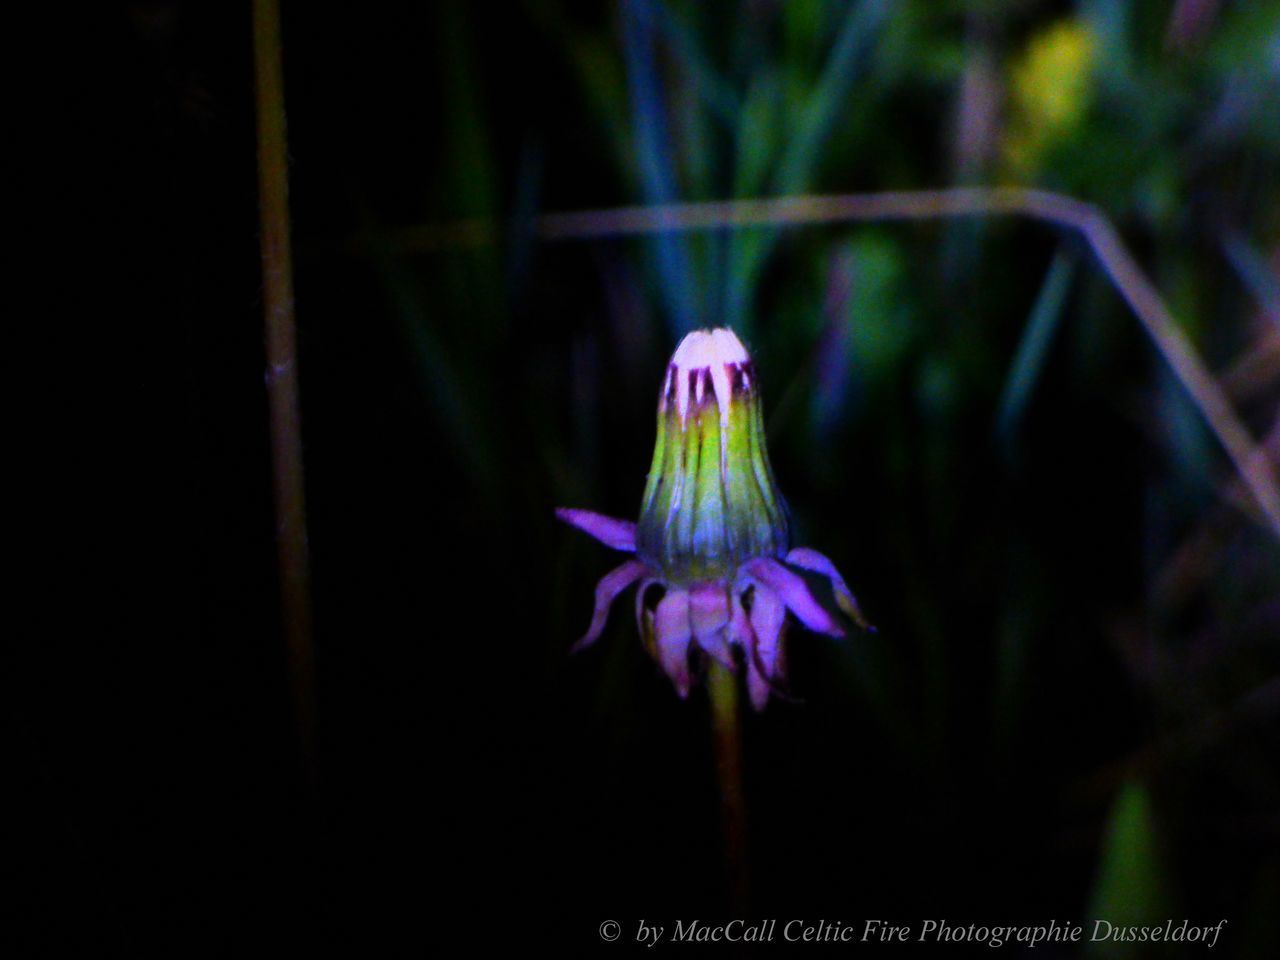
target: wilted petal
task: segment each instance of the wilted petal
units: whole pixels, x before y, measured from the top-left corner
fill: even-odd
[[[589,646],[598,638],[606,623],[609,610],[615,597],[649,570],[641,561],[633,560],[624,563],[607,574],[598,582],[595,594],[595,607],[593,617],[587,634],[575,644],[571,651],[575,653]]]
[[[843,636],[843,631],[831,616],[815,599],[802,578],[772,558],[757,558],[744,565],[745,572],[759,584],[774,592],[797,617],[811,630],[837,637]]]
[[[689,595],[690,620],[694,638],[699,647],[732,673],[736,668],[728,643],[728,629],[730,622],[730,609],[728,592],[723,584],[702,584],[692,588]]]
[[[633,522],[609,517],[587,510],[572,508],[556,508],[555,514],[560,520],[578,528],[607,546],[620,551],[635,552],[635,536],[636,526]]]
[[[659,603],[654,614],[656,639],[660,665],[675,685],[678,695],[682,698],[687,697],[690,686],[688,651],[692,633],[690,619],[689,594],[681,590],[669,590]]]
[[[830,579],[836,600],[841,609],[863,629],[868,630],[875,629],[864,617],[854,596],[830,559],[813,549],[801,547],[790,550],[786,557],[787,562],[811,571],[824,575]]]

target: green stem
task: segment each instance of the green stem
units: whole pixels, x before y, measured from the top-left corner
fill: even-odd
[[[739,688],[736,677],[718,663],[711,662],[708,680],[711,720],[717,776],[721,797],[721,811],[724,849],[732,912],[739,916],[744,916],[748,904],[749,890],[745,796],[743,786]]]

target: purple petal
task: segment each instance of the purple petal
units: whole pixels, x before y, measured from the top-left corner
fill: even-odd
[[[785,670],[782,655],[781,636],[785,619],[785,607],[777,595],[758,584],[753,585],[745,578],[735,586],[730,627],[731,641],[744,648],[747,671],[747,687],[753,708],[758,712],[765,709],[772,694],[780,694],[779,683]],[[752,612],[749,618],[744,608],[740,589],[750,585],[753,592]]]
[[[748,689],[753,706],[759,712],[767,705],[774,684],[781,676],[780,648],[782,628],[785,620],[785,606],[776,594],[762,586],[757,586],[754,591],[750,619],[752,645],[748,653]]]
[[[827,576],[831,581],[837,602],[841,609],[862,628],[866,630],[875,630],[862,614],[856,599],[832,562],[826,556],[809,548],[799,547],[790,551],[786,558],[787,562],[811,571]]]
[[[764,676],[771,679],[778,679],[782,676],[781,652],[781,636],[786,610],[781,598],[770,590],[758,586],[753,596],[750,620],[756,643],[754,659]]]
[[[670,589],[659,603],[655,612],[655,631],[660,664],[672,681],[679,696],[686,699],[690,686],[688,650],[692,633],[690,620],[689,597],[685,591]]]
[[[722,584],[701,584],[691,589],[689,597],[690,619],[693,635],[699,647],[732,673],[737,670],[729,647],[727,634],[730,623],[730,609],[728,593]]]
[[[771,688],[769,681],[764,677],[754,660],[747,658],[747,684],[749,696],[753,707],[757,712],[763,711],[768,704]]]
[[[636,526],[633,522],[609,517],[587,510],[572,508],[556,508],[555,514],[560,520],[576,527],[612,549],[628,552],[634,552]]]
[[[777,594],[790,610],[811,630],[837,637],[844,636],[843,631],[831,616],[814,598],[802,578],[772,558],[757,558],[744,565],[745,572],[760,584]]]
[[[632,560],[624,563],[607,574],[598,582],[595,593],[595,607],[592,620],[587,634],[573,646],[570,653],[575,653],[589,646],[598,638],[604,627],[612,603],[616,597],[636,580],[647,572],[648,568],[640,561]]]

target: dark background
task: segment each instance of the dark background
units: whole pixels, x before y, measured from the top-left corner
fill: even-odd
[[[284,4],[284,48],[319,715],[316,781],[308,782],[293,718],[277,597],[258,256],[251,20],[244,4],[111,4],[58,25],[50,62],[75,66],[59,117],[77,173],[66,178],[51,304],[80,322],[55,336],[76,393],[68,430],[18,436],[67,488],[63,516],[85,517],[69,534],[37,534],[30,566],[53,571],[60,588],[20,656],[11,706],[22,817],[14,821],[22,928],[44,947],[163,944],[181,953],[248,948],[424,951],[442,939],[569,952],[599,950],[599,922],[730,918],[704,693],[682,702],[640,648],[625,598],[596,648],[571,660],[607,551],[553,522],[556,504],[634,516],[652,448],[654,399],[666,354],[690,326],[732,322],[762,370],[773,461],[801,542],[832,556],[881,632],[838,643],[792,628],[793,693],[744,725],[754,917],[961,923],[1229,921],[1223,954],[1269,956],[1280,898],[1280,548],[1246,501],[1205,424],[1079,241],[1042,225],[1016,221],[802,227],[774,236],[759,260],[726,230],[675,241],[535,242],[526,226],[532,212],[684,199],[1020,182],[1096,201],[1114,220],[1258,438],[1274,432],[1277,400],[1277,5],[1222,2],[1187,26],[1169,3],[529,3]],[[461,249],[415,226],[494,216],[512,224],[492,247]],[[1010,367],[1038,300],[1054,339],[1031,370]],[[806,116],[828,116],[812,149],[791,151]],[[1044,281],[1055,256],[1074,264],[1065,287]],[[828,70],[842,42],[852,62]]]

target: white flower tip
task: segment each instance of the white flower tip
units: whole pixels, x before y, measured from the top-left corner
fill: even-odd
[[[705,368],[715,365],[745,363],[749,358],[746,349],[736,335],[726,327],[712,330],[699,330],[690,333],[683,338],[670,361],[682,370]]]
[[[714,390],[723,428],[728,422],[731,385],[729,371],[730,366],[741,368],[745,379],[745,366],[749,361],[749,355],[737,335],[727,328],[693,331],[682,339],[671,359],[669,374],[675,376],[677,406],[682,422],[687,418],[690,398],[690,377],[685,374],[692,373],[694,402],[701,404],[706,389],[708,376]]]

